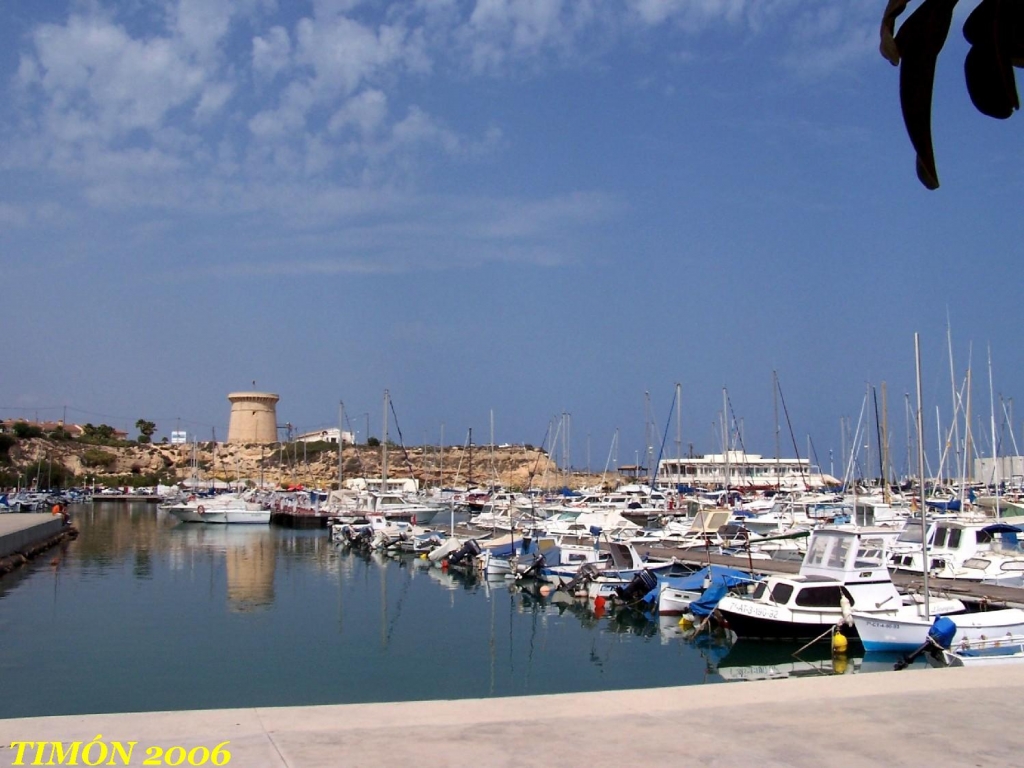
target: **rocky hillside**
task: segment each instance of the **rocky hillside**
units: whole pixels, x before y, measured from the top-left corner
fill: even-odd
[[[296,443],[273,446],[199,443],[194,460],[192,445],[151,444],[93,445],[71,440],[31,438],[18,440],[7,449],[6,464],[0,463],[0,486],[17,484],[30,485],[32,477],[40,477],[40,487],[91,483],[111,485],[153,485],[160,481],[167,484],[190,478],[197,463],[200,479],[241,480],[286,486],[299,484],[327,488],[338,479],[337,446],[320,443]],[[499,483],[508,488],[582,486],[598,483],[602,478],[577,475],[566,477],[543,451],[528,447],[449,447],[440,455],[436,447],[401,448],[393,445],[388,451],[388,476],[417,478],[422,485],[437,485],[443,468],[443,482],[446,486]],[[343,452],[342,473],[346,479],[357,476],[380,477],[383,452],[380,447],[348,446]]]

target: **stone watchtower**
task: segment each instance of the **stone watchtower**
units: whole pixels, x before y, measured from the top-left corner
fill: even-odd
[[[277,443],[277,428],[276,405],[280,398],[277,394],[258,392],[238,392],[227,395],[232,405],[228,433],[228,443]]]

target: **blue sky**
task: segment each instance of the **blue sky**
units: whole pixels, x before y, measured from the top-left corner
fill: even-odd
[[[801,456],[811,439],[820,463],[840,465],[842,418],[856,423],[867,386],[886,383],[895,451],[904,451],[904,393],[914,393],[914,332],[921,333],[927,441],[936,445],[936,406],[946,428],[952,416],[947,317],[958,383],[973,368],[975,417],[988,430],[987,349],[991,349],[996,397],[1009,404],[1024,373],[1016,310],[1021,300],[1021,117],[1001,123],[974,112],[963,84],[962,7],[939,63],[933,113],[940,190],[920,186],[899,109],[898,73],[876,50],[883,0],[416,0],[401,1],[145,0],[34,3],[0,0],[0,273],[2,301],[0,416],[58,417],[130,427],[140,416],[157,422],[161,435],[180,424],[201,437],[226,434],[229,391],[256,388],[280,393],[279,420],[307,429],[335,424],[341,399],[359,432],[381,433],[383,390],[390,390],[406,444],[448,442],[488,442],[493,410],[496,442],[541,443],[552,417],[571,413],[574,463],[603,467],[616,429],[623,464],[644,451],[645,392],[659,433],[665,430],[676,382],[682,383],[682,450],[718,451],[722,389],[726,388],[748,452],[775,454],[772,372],[777,372]],[[782,454],[795,453],[783,421]],[[666,451],[675,452],[674,418]]]

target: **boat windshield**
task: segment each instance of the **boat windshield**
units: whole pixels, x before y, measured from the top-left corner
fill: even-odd
[[[959,548],[962,534],[962,529],[958,528],[948,528],[942,525],[936,532],[933,547],[938,548],[945,547],[951,549],[955,549]]]
[[[920,524],[916,522],[911,522],[905,526],[898,536],[897,542],[903,544],[921,544],[923,539],[922,532],[922,528]]]

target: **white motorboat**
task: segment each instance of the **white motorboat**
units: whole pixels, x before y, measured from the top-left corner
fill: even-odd
[[[186,500],[160,507],[180,521],[190,523],[237,524],[269,524],[271,512],[269,507],[251,494],[224,494],[212,497],[190,497]]]
[[[893,583],[886,565],[888,547],[897,534],[890,530],[865,528],[854,530],[823,528],[812,532],[798,576],[771,576],[759,583],[750,597],[726,596],[718,603],[717,612],[737,637],[807,640],[822,636],[832,627],[849,622],[843,633],[855,634],[851,610],[876,618],[895,617],[905,603],[917,605],[919,596],[901,596]],[[931,598],[930,606],[931,615],[961,611],[965,608],[960,601]]]
[[[862,613],[856,610],[851,612],[857,632],[866,651],[901,652],[914,651],[925,642],[933,622],[934,615],[930,618],[923,615],[918,606],[904,606],[892,616]],[[956,626],[956,632],[952,640],[953,644],[978,642],[989,638],[1010,635],[1024,635],[1024,610],[1012,608],[973,613],[961,613],[951,616]]]
[[[987,666],[1024,663],[1024,636],[1016,635],[1008,635],[990,638],[985,640],[962,642],[955,648],[943,651],[943,659],[947,667]]]

